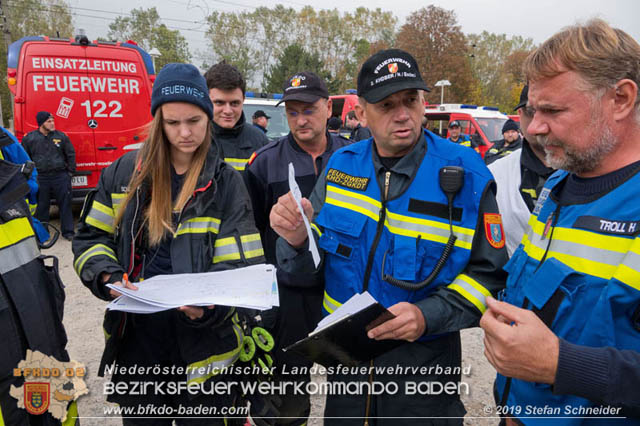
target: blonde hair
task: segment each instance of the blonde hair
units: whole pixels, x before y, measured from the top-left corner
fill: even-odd
[[[568,27],[557,33],[547,40],[527,57],[523,65],[523,72],[528,80],[536,80],[553,77],[565,71],[576,71],[590,87],[584,87],[588,91],[605,89],[613,87],[617,82],[623,79],[630,79],[640,86],[640,44],[622,30],[610,26],[604,21],[600,19],[592,19],[585,24]],[[636,96],[636,109],[640,103],[640,96]]]
[[[119,209],[115,222],[116,227],[121,221],[128,203],[133,199],[138,188],[147,182],[151,187],[151,195],[149,204],[144,213],[145,222],[148,232],[148,240],[151,247],[160,243],[168,232],[174,233],[172,211],[181,211],[190,198],[195,189],[199,175],[204,167],[208,151],[211,145],[211,122],[208,122],[204,141],[194,153],[180,192],[177,197],[175,203],[172,203],[171,184],[171,157],[170,144],[163,130],[163,120],[162,109],[158,108],[150,125],[148,135],[137,155],[135,168],[129,183],[129,190]]]

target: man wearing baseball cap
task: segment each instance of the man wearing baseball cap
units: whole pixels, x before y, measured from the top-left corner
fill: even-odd
[[[256,110],[252,116],[252,121],[254,126],[261,130],[266,134],[267,132],[268,120],[272,118],[266,114],[263,110]]]
[[[471,142],[469,136],[461,133],[461,129],[460,122],[456,120],[454,120],[449,123],[449,131],[450,135],[448,139],[450,141],[459,144],[463,146],[471,147]]]
[[[412,392],[412,386],[429,383],[435,391],[461,383],[460,329],[476,326],[486,307],[485,298],[501,290],[504,277],[502,267],[506,260],[504,238],[491,175],[479,156],[471,150],[449,143],[421,128],[424,105],[423,91],[429,90],[422,78],[416,60],[403,50],[391,49],[377,52],[364,63],[359,73],[357,115],[374,137],[348,146],[333,154],[309,200],[303,199],[303,208],[310,219],[323,258],[316,272],[324,281],[323,314],[330,314],[356,294],[367,291],[396,317],[368,331],[368,337],[377,340],[398,340],[398,346],[347,372],[339,371],[327,376],[329,383],[341,384],[374,382],[386,386],[382,392],[357,392],[327,395],[326,424],[362,424],[362,418],[374,418],[377,425],[422,424],[427,417],[448,417],[446,424],[461,424],[465,411],[458,392]],[[271,210],[271,226],[282,237],[277,244],[279,267],[289,272],[314,271],[307,249],[308,242],[301,216],[291,195],[286,195]]]
[[[289,190],[288,177],[288,164],[292,163],[302,196],[309,197],[319,176],[334,152],[349,143],[347,139],[327,131],[327,120],[331,115],[331,102],[325,81],[313,72],[305,71],[296,73],[286,80],[283,89],[283,98],[279,103],[284,102],[290,133],[258,150],[250,160],[245,173],[246,182],[252,202],[257,226],[261,234],[265,254],[268,263],[276,264],[276,243],[278,236],[269,223],[269,213],[280,197],[286,195]],[[262,314],[266,327],[271,330],[276,342],[275,361],[278,368],[275,375],[275,381],[294,382],[309,382],[310,374],[290,375],[291,368],[309,368],[314,364],[303,357],[281,350],[305,337],[313,330],[320,319],[323,290],[320,280],[313,274],[289,274],[279,268],[277,277],[280,297],[280,308]],[[300,425],[305,423],[310,411],[309,395],[288,391],[286,395],[281,395],[280,417],[278,425]],[[282,367],[290,371],[283,376]]]

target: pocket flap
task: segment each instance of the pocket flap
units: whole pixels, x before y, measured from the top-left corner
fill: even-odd
[[[414,281],[416,278],[416,240],[405,236],[394,235],[393,262],[393,272],[392,276],[397,279],[408,281]]]
[[[359,237],[361,234],[365,224],[367,217],[356,213],[345,215],[347,214],[336,214],[336,211],[324,211],[325,209],[330,210],[334,209],[327,209],[328,205],[324,205],[321,215],[318,219],[318,223],[325,228],[326,228],[354,237]],[[340,209],[342,213],[345,209]]]
[[[541,309],[547,302],[555,292],[563,281],[569,276],[573,274],[580,275],[576,271],[555,258],[551,258],[545,260],[538,270],[533,275],[530,280],[524,287],[524,294],[532,303],[537,309]]]

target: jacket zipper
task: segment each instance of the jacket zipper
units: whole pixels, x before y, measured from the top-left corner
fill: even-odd
[[[371,273],[374,256],[381,237],[382,231],[386,217],[386,204],[388,193],[391,172],[387,171],[385,174],[385,179],[383,195],[375,237],[369,253],[363,282],[363,292],[367,291]]]
[[[375,238],[369,253],[365,273],[363,287],[363,292],[367,290],[372,268],[372,265],[375,253],[380,240],[386,216],[386,201],[387,201],[391,172],[386,170],[385,177],[384,190],[382,194],[382,202]],[[368,392],[366,401],[364,426],[369,426],[369,421],[371,402],[371,394]],[[373,358],[370,362],[369,387],[370,389],[374,378],[373,375]]]

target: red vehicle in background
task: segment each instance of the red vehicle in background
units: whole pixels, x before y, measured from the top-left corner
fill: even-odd
[[[502,127],[509,117],[499,111],[497,107],[492,107],[461,104],[443,104],[439,105],[428,105],[425,109],[425,115],[428,119],[428,128],[435,133],[440,135],[444,138],[448,138],[448,124],[452,121],[456,120],[460,123],[462,133],[469,135],[476,150],[483,157],[487,150],[493,145],[494,141],[502,139]]]
[[[102,169],[108,166],[127,151],[138,148],[144,139],[147,125],[151,120],[150,107],[151,90],[155,75],[152,59],[149,54],[132,42],[91,42],[82,34],[74,39],[65,39],[36,36],[22,38],[9,46],[7,75],[9,88],[14,98],[14,122],[15,134],[19,140],[30,131],[37,129],[36,116],[38,111],[48,111],[54,115],[57,128],[68,135],[76,151],[77,172],[72,181],[74,199],[82,198],[91,189],[96,187]]]

